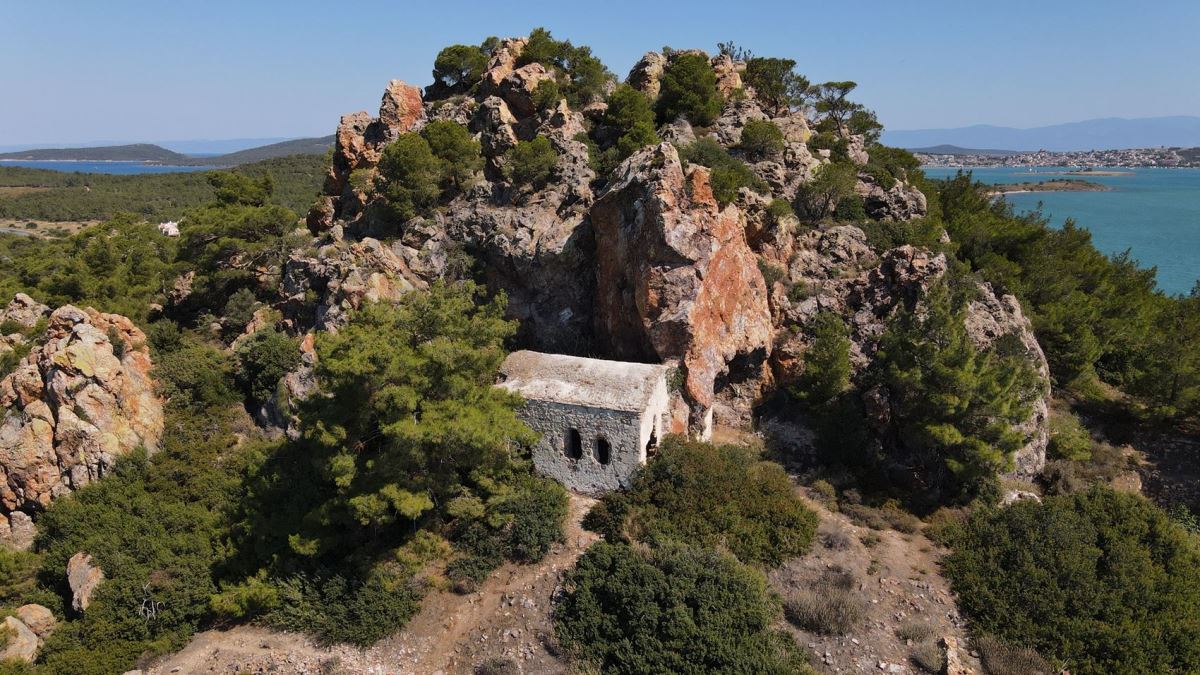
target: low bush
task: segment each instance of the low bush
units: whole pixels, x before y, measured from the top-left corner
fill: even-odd
[[[1091,456],[1094,442],[1090,434],[1075,415],[1065,410],[1054,410],[1049,419],[1050,437],[1047,449],[1048,458],[1076,461],[1088,460]]]
[[[940,675],[945,671],[946,661],[944,649],[934,641],[927,641],[916,645],[910,655],[911,661],[925,672],[931,675]]]
[[[896,628],[895,634],[900,640],[905,641],[922,642],[926,640],[931,640],[937,637],[938,631],[932,624],[922,621],[909,621]]]
[[[747,155],[751,160],[758,160],[777,155],[783,152],[785,146],[783,134],[776,125],[767,120],[749,120],[741,131],[739,149]]]
[[[1035,649],[1050,658],[1062,660],[1072,673],[1155,672],[1192,672],[1200,668],[1200,557],[1195,541],[1145,498],[1096,487],[1088,492],[1045,498],[1044,502],[1022,501],[1003,509],[977,511],[952,539],[954,553],[945,560],[944,569],[964,611],[981,633]]]
[[[737,200],[738,189],[747,187],[758,192],[766,192],[768,187],[765,181],[755,175],[746,164],[733,157],[713,139],[709,137],[702,137],[682,148],[681,156],[685,161],[702,165],[710,169],[710,183],[713,194],[722,207]]]
[[[833,635],[844,635],[861,623],[866,611],[865,603],[857,587],[857,581],[851,572],[838,568],[824,570],[819,580],[807,587],[794,589],[788,592],[784,601],[784,612],[787,619],[797,626],[815,633]]]
[[[517,186],[531,186],[538,189],[548,181],[558,160],[558,153],[548,139],[542,136],[538,136],[529,141],[521,141],[506,153],[505,174],[507,179]]]
[[[237,379],[243,390],[253,401],[264,402],[274,399],[281,378],[300,364],[300,352],[295,340],[272,329],[264,329],[257,332],[243,343],[236,352],[237,366]]]
[[[628,491],[607,493],[585,519],[585,525],[604,535],[609,542],[636,540],[659,544],[670,541],[730,550],[742,562],[772,566],[809,551],[819,518],[794,495],[790,479],[778,464],[760,460],[751,449],[734,446],[720,446],[668,437],[655,460],[640,469]]]
[[[265,615],[265,620],[273,626],[286,630],[306,632],[323,644],[346,643],[367,647],[398,629],[419,609],[420,593],[408,587],[406,578],[395,579],[374,575],[365,580],[352,580],[339,575],[317,578],[300,575],[278,583],[279,606]]]
[[[724,553],[673,545],[649,553],[626,545],[600,542],[590,548],[564,580],[565,592],[555,611],[555,633],[567,651],[603,672],[618,674],[668,673],[695,674],[718,672],[769,673],[811,673],[789,635],[771,629],[780,608],[769,592],[763,575]]]

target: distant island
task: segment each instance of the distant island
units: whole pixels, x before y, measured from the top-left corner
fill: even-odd
[[[990,194],[997,195],[1037,192],[1090,192],[1109,191],[1111,188],[1101,184],[1089,181],[1076,179],[1056,179],[1045,181],[999,184],[993,185]]]
[[[1166,147],[1056,152],[1044,151],[996,154],[992,151],[946,152],[944,148],[955,146],[942,146],[934,148],[912,149],[922,165],[932,167],[1077,167],[1082,170],[1093,169],[1091,175],[1105,175],[1098,170],[1104,167],[1140,168],[1145,167],[1193,168],[1200,167],[1200,147]]]
[[[334,146],[334,135],[323,137],[290,140],[216,156],[198,157],[178,153],[154,144],[134,144],[110,146],[75,148],[34,149],[0,154],[0,161],[84,161],[141,162],[150,164],[176,166],[203,166],[230,167],[263,160],[302,154],[322,154]]]

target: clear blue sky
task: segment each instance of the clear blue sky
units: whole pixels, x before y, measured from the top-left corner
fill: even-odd
[[[0,0],[0,145],[113,141],[313,136],[332,133],[340,113],[375,108],[388,78],[428,84],[433,57],[444,44],[478,42],[489,35],[521,35],[539,24],[578,44],[588,44],[621,77],[643,52],[665,46],[715,49],[716,42],[731,39],[761,54],[790,57],[812,80],[853,79],[860,83],[859,97],[892,129],[994,124],[1023,127],[1109,116],[1138,117],[1200,113],[1200,2],[1193,0],[1138,2],[1041,0],[980,3],[858,0],[854,2],[678,2],[603,0],[596,2],[342,2],[239,0],[96,0]]]

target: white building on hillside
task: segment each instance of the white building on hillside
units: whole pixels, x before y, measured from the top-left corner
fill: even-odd
[[[596,495],[628,485],[634,473],[654,451],[663,435],[669,408],[667,377],[670,366],[613,361],[527,351],[511,353],[502,366],[500,386],[522,396],[527,401],[520,417],[542,437],[533,451],[534,465],[541,473],[554,478],[573,491]]]

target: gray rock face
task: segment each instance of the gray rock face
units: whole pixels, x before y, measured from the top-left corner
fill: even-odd
[[[925,195],[914,186],[898,181],[888,190],[877,184],[873,178],[866,174],[860,174],[855,190],[863,198],[865,211],[873,219],[884,221],[901,221],[924,217],[927,212],[927,201]]]
[[[97,566],[93,564],[92,556],[83,552],[74,554],[68,561],[66,570],[68,583],[72,593],[72,608],[79,613],[84,613],[90,604],[92,595],[105,578],[104,572]]]
[[[40,320],[49,316],[50,312],[49,307],[36,301],[25,293],[17,293],[4,310],[0,312],[0,324],[12,322],[23,328],[34,328]]]
[[[0,660],[14,660],[32,663],[35,659],[40,643],[37,635],[19,619],[8,615],[3,622],[3,628],[8,634],[8,639],[0,653]]]

